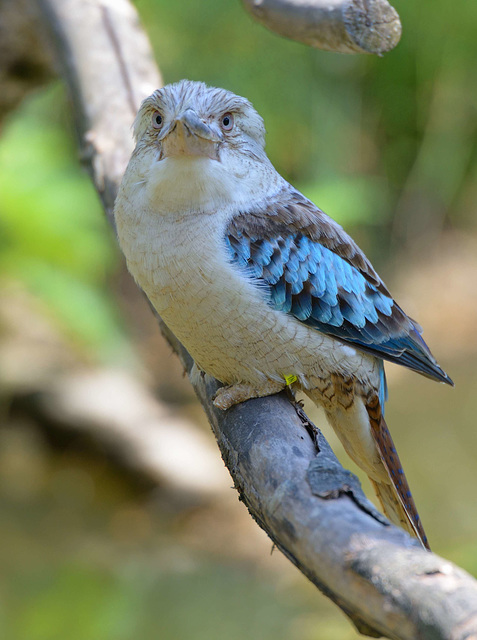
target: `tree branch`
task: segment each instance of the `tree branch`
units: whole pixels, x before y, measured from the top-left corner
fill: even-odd
[[[242,0],[243,5],[253,18],[271,30],[280,35],[320,49],[343,53],[365,53],[381,55],[395,47],[399,42],[402,30],[399,17],[395,9],[385,0]]]
[[[342,608],[361,632],[375,636],[382,634],[391,639],[413,640],[417,638],[465,640],[477,636],[477,583],[472,577],[450,563],[424,550],[403,531],[389,524],[365,498],[356,479],[341,467],[321,434],[317,434],[317,445],[306,430],[311,428],[305,416],[282,395],[250,401],[223,413],[213,407],[211,399],[219,383],[206,377],[192,376],[196,392],[208,415],[224,459],[242,499],[255,519],[287,557],[313,582]],[[84,161],[88,164],[106,210],[110,214],[114,197],[132,147],[130,128],[138,104],[160,81],[146,37],[139,27],[136,14],[127,0],[88,0],[38,0],[45,25],[51,34],[55,55],[72,94],[82,143]],[[163,332],[180,357],[190,376],[193,368],[190,356],[165,326],[160,323]]]
[[[61,0],[57,2],[38,0],[45,26],[49,33],[56,63],[68,86],[72,99],[80,141],[81,156],[85,166],[89,169],[110,221],[118,186],[133,148],[131,125],[141,100],[163,83],[153,59],[151,48],[134,9],[130,3],[124,0],[112,2],[105,0]]]

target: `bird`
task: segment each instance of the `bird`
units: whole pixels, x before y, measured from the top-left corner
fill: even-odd
[[[400,364],[431,379],[454,386],[452,380],[437,363],[423,339],[421,327],[401,309],[361,249],[341,226],[278,174],[265,152],[265,129],[263,119],[248,100],[229,91],[191,80],[182,80],[156,90],[142,102],[132,128],[136,144],[119,189],[114,211],[118,239],[130,272],[163,320],[194,358],[196,371],[214,376],[222,385],[214,399],[215,406],[225,411],[246,400],[275,394],[287,388],[303,391],[325,414],[352,460],[369,476],[387,518],[417,538],[426,549],[430,547],[384,416],[387,389],[384,360]]]

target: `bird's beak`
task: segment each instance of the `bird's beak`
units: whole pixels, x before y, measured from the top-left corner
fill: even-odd
[[[218,159],[218,145],[222,140],[221,135],[200,119],[193,109],[188,108],[178,115],[172,122],[161,138],[162,146],[162,157],[193,156],[197,156],[208,157],[214,159]]]

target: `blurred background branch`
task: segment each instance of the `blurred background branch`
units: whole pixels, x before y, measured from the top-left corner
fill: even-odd
[[[112,290],[118,290],[140,352],[155,374],[155,391],[185,416],[193,411],[179,370],[157,339],[148,310],[123,273],[113,280],[114,256],[95,201],[75,164],[64,95],[58,85],[32,98],[7,122],[0,149],[2,228],[1,259],[4,303],[0,306],[2,330],[1,373],[8,428],[3,432],[2,494],[8,521],[3,529],[13,551],[27,537],[23,513],[35,518],[35,506],[50,496],[39,510],[51,515],[31,532],[55,560],[44,565],[35,559],[36,542],[18,552],[18,557],[34,559],[28,563],[29,575],[36,563],[52,582],[42,585],[15,568],[11,592],[17,583],[21,600],[33,604],[33,613],[15,621],[30,640],[41,626],[38,620],[51,610],[48,629],[70,618],[70,608],[91,606],[75,597],[59,599],[66,580],[75,594],[108,593],[104,603],[92,596],[90,624],[101,624],[95,613],[119,601],[126,603],[121,609],[131,625],[147,624],[149,612],[136,613],[137,594],[150,590],[154,612],[161,600],[161,623],[169,619],[164,637],[177,637],[183,616],[174,612],[171,584],[177,584],[176,600],[195,603],[201,594],[210,593],[226,614],[229,638],[241,631],[248,593],[260,614],[251,624],[251,637],[351,637],[349,628],[339,626],[310,593],[307,605],[289,600],[309,591],[276,555],[265,563],[266,542],[239,517],[220,490],[194,498],[182,490],[180,499],[166,500],[164,480],[151,477],[135,497],[104,497],[104,474],[99,483],[97,456],[82,464],[65,449],[67,439],[58,435],[66,419],[51,419],[54,383],[67,372],[99,361],[117,363],[118,354],[138,371],[123,329],[113,311]],[[405,458],[421,466],[413,472],[429,498],[425,522],[434,521],[432,540],[472,570],[474,513],[467,506],[472,503],[473,469],[473,414],[472,406],[475,298],[471,283],[476,267],[471,223],[462,194],[471,194],[475,163],[475,130],[472,126],[473,100],[463,50],[446,45],[452,64],[447,75],[443,58],[426,59],[429,44],[413,36],[417,52],[408,44],[399,60],[388,59],[377,75],[374,64],[311,56],[297,45],[276,40],[230,9],[196,13],[193,2],[188,8],[161,6],[161,24],[157,18],[158,3],[138,3],[170,80],[193,76],[251,97],[270,125],[269,147],[279,168],[349,227],[359,227],[360,241],[377,259],[391,248],[400,265],[401,289],[427,304],[416,315],[447,351],[461,375],[453,404],[441,390],[417,379],[412,389],[399,383],[403,374],[390,370],[395,401],[389,408],[391,422],[427,444],[425,460],[410,445]],[[267,595],[239,576],[230,563],[237,556],[237,567],[266,567],[266,575],[280,576],[281,607],[274,609]],[[107,560],[107,576],[119,572],[106,588],[95,570],[102,542],[90,539],[100,512],[106,525],[104,543],[118,549],[121,561]],[[169,521],[174,538],[187,542],[171,565],[155,555],[157,531],[165,539],[164,519]],[[48,439],[60,454],[60,466],[47,471],[41,457],[44,450],[31,430],[38,419],[49,429]],[[76,501],[86,522],[93,517],[88,546],[72,554],[80,529],[64,506]],[[190,540],[204,552],[230,559],[223,575],[215,562],[191,567]],[[34,411],[26,412],[32,389],[45,388],[45,395]],[[222,628],[209,609],[205,635],[208,640]],[[457,496],[436,474],[452,473],[461,490]],[[436,258],[416,267],[415,259],[435,243]],[[130,637],[154,637],[158,617],[153,617],[149,632],[133,631]],[[466,16],[463,6],[459,24],[460,47],[465,39]],[[78,637],[107,636],[103,631],[91,632],[78,626]],[[445,148],[452,148],[452,162],[435,162]],[[113,103],[107,113],[110,125],[121,118]],[[71,565],[71,557],[90,563],[87,572]],[[454,517],[444,519],[431,505],[438,504]],[[113,437],[98,446],[108,458]],[[143,564],[139,556],[146,540],[151,545]],[[463,424],[449,439],[448,423]],[[168,575],[163,592],[157,571]],[[396,202],[400,202],[399,219],[391,217]],[[233,597],[223,599],[214,589],[227,594],[236,587]],[[406,73],[416,62],[421,76]],[[38,588],[51,595],[49,602],[38,596]],[[197,638],[199,622],[187,637]],[[414,14],[408,25],[423,24]],[[419,424],[420,435],[406,426]],[[175,557],[168,542],[165,556]],[[437,42],[443,40],[436,21]],[[186,571],[182,582],[176,571]],[[93,378],[101,391],[100,376]],[[162,489],[151,494],[152,484]],[[237,58],[228,54],[236,46]],[[98,499],[102,508],[92,509]]]

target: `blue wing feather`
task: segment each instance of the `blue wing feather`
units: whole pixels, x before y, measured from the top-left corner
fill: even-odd
[[[450,379],[437,364],[421,336],[421,329],[399,307],[381,283],[373,284],[364,272],[321,243],[299,232],[269,234],[269,237],[249,236],[243,232],[229,234],[225,240],[231,262],[246,270],[248,274],[262,284],[266,284],[269,292],[269,304],[275,309],[292,315],[305,324],[319,331],[350,343],[381,358],[396,362],[437,380],[452,383]],[[385,384],[383,371],[383,390]]]

